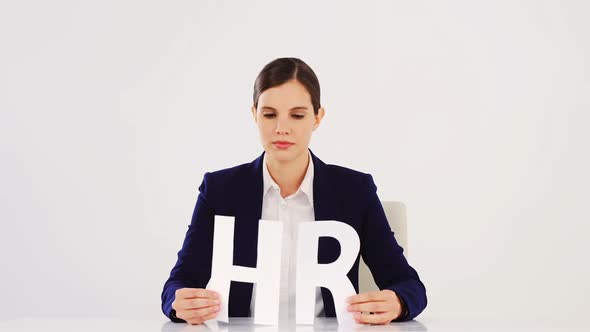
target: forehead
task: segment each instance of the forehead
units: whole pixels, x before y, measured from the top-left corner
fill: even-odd
[[[275,108],[285,108],[289,109],[293,106],[311,106],[311,97],[307,90],[299,81],[291,80],[281,85],[266,90],[259,96],[258,103],[259,107],[268,106]]]

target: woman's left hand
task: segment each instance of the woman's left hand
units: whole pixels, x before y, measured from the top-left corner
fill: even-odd
[[[399,317],[402,312],[402,305],[396,293],[390,290],[380,290],[382,291],[377,291],[358,294],[350,297],[347,300],[349,304],[348,311],[354,313],[354,318],[357,323],[376,324],[388,324],[393,320]]]

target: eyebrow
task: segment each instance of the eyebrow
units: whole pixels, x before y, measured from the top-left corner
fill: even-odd
[[[303,110],[308,110],[308,107],[302,106],[297,106],[292,108],[291,107],[290,111]],[[269,110],[276,111],[276,109],[272,107],[268,106],[262,106],[261,109],[264,110]]]

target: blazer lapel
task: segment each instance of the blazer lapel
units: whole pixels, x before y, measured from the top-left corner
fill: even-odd
[[[334,218],[337,211],[337,202],[329,178],[326,173],[326,164],[322,161],[310,150],[314,165],[313,195],[314,200],[313,204],[314,208],[315,221],[327,220],[331,220]]]
[[[330,220],[337,220],[338,208],[338,200],[336,195],[337,191],[333,189],[333,186],[327,173],[327,165],[322,161],[310,150],[311,155],[314,163],[314,183],[313,187],[314,195],[314,207],[315,221]],[[319,242],[317,259],[319,263],[327,263],[335,260],[339,255],[340,246],[334,243],[335,239],[325,238],[320,238]],[[324,309],[324,313],[326,317],[335,317],[334,300],[329,290],[322,287],[321,290]]]
[[[242,216],[254,219],[257,222],[261,218],[262,212],[263,179],[262,174],[263,161],[264,151],[259,157],[250,163],[250,167],[248,169],[248,175],[240,185],[240,197],[237,211],[240,211]]]

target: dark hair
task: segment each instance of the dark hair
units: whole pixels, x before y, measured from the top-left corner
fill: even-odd
[[[258,75],[255,81],[253,97],[254,107],[257,108],[259,96],[266,90],[283,84],[294,79],[301,83],[306,89],[311,96],[311,100],[315,115],[317,115],[318,111],[321,106],[320,101],[320,85],[317,77],[311,68],[303,61],[297,58],[278,58],[264,66]]]

